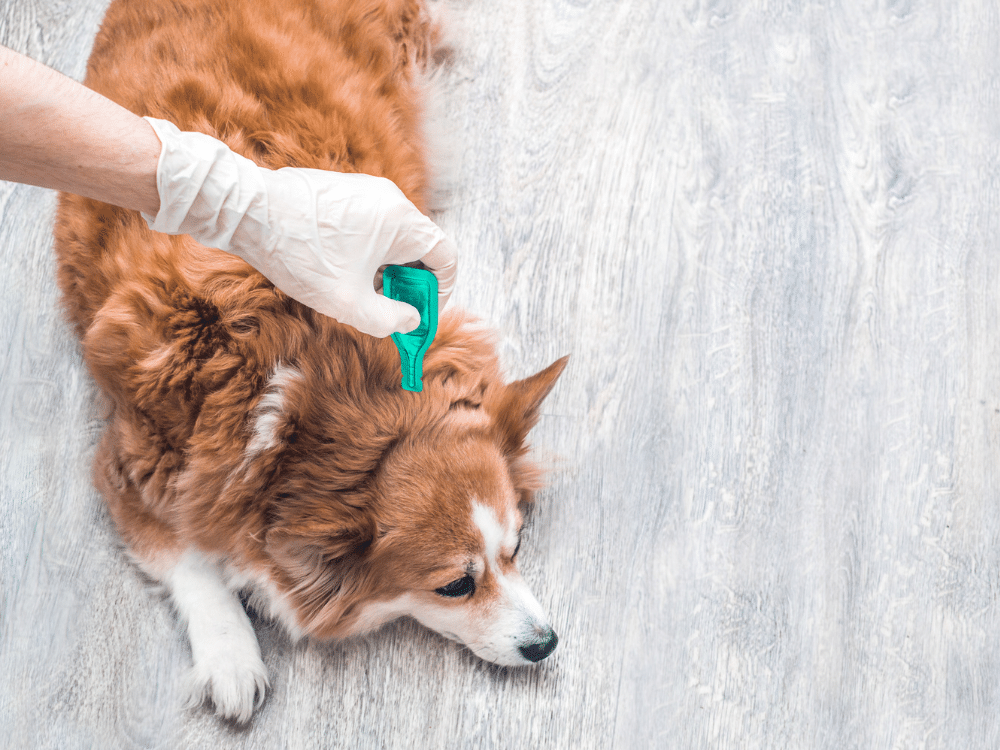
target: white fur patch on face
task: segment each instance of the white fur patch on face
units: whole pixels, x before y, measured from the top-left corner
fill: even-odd
[[[474,501],[473,506],[473,520],[483,537],[487,561],[488,565],[496,567],[501,552],[512,554],[517,544],[517,532],[513,515],[509,510],[502,524],[493,509],[489,507]]]
[[[251,458],[275,446],[277,442],[277,431],[281,424],[285,413],[285,394],[290,385],[297,379],[301,378],[301,374],[294,368],[283,365],[279,362],[268,381],[264,395],[254,411],[254,420],[253,433],[247,447],[247,458]]]
[[[492,509],[478,503],[473,502],[473,520],[483,537],[487,561],[495,562],[503,539],[503,529],[499,523]]]

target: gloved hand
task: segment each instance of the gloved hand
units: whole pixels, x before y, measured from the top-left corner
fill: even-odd
[[[290,296],[324,314],[374,336],[382,337],[415,329],[421,320],[414,307],[377,294],[372,283],[380,266],[421,260],[439,279],[439,307],[445,306],[454,285],[457,260],[456,247],[429,218],[420,213],[392,181],[375,176],[296,168],[266,169],[231,151],[225,144],[205,134],[179,131],[171,122],[145,117],[163,143],[157,169],[157,183],[161,204],[156,216],[141,214],[152,229],[169,234],[188,234],[202,244],[237,254]]]

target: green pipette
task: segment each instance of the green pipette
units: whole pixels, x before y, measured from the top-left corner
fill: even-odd
[[[383,292],[385,296],[411,305],[419,311],[421,321],[417,328],[410,332],[391,334],[400,354],[402,377],[402,387],[408,391],[422,392],[423,358],[437,331],[438,319],[438,285],[436,276],[428,270],[406,266],[390,265],[383,272]]]

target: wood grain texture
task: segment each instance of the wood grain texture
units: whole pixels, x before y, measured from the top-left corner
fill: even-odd
[[[831,748],[986,748],[1000,746],[1000,511],[1000,336],[1000,10],[988,0],[684,0],[455,0],[440,2],[460,54],[439,87],[454,176],[438,220],[464,251],[455,301],[500,329],[508,372],[519,377],[571,352],[570,368],[549,400],[533,441],[553,467],[522,552],[522,567],[562,638],[557,654],[534,670],[499,670],[407,621],[347,644],[293,644],[266,622],[256,623],[274,690],[251,725],[241,730],[182,707],[181,677],[190,657],[181,626],[125,559],[88,474],[102,422],[99,398],[58,309],[51,248],[52,194],[0,183],[0,460],[0,736],[10,748]],[[0,9],[0,41],[80,78],[104,0],[11,0]]]

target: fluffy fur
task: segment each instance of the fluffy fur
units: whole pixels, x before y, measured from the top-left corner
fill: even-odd
[[[504,385],[490,335],[456,312],[446,313],[424,363],[424,393],[402,391],[396,348],[316,314],[285,296],[241,260],[184,238],[153,234],[136,213],[64,194],[56,227],[60,285],[91,372],[112,403],[112,414],[95,462],[96,482],[133,557],[148,574],[166,585],[191,637],[193,696],[211,696],[220,715],[247,719],[267,680],[253,632],[234,592],[248,590],[255,606],[281,621],[293,636],[336,638],[367,631],[401,615],[410,615],[499,664],[526,664],[548,655],[556,640],[540,608],[517,574],[515,556],[523,506],[539,486],[539,473],[526,456],[525,439],[566,360],[522,381]],[[416,76],[435,58],[435,30],[418,0],[116,0],[108,11],[88,66],[86,84],[128,108],[221,138],[234,150],[270,168],[295,166],[374,174],[390,178],[422,209],[428,190]],[[474,590],[457,597],[439,589],[471,578]]]

